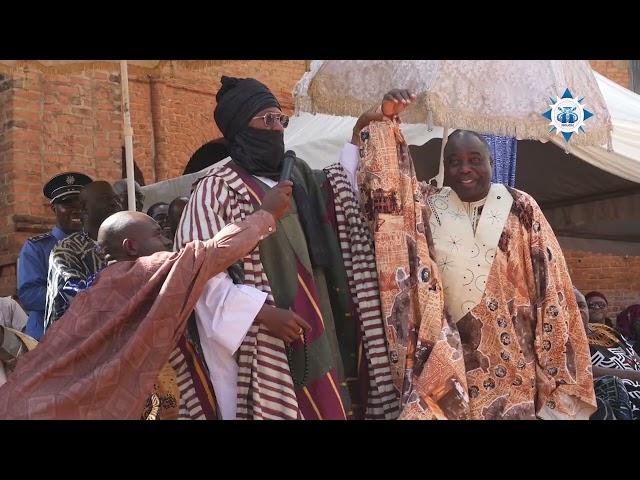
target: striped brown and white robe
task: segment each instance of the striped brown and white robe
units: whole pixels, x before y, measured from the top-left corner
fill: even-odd
[[[295,386],[291,372],[284,343],[257,322],[252,325],[237,354],[239,369],[237,419],[333,419],[348,418],[388,419],[397,418],[399,408],[398,396],[393,387],[384,332],[382,323],[376,273],[370,236],[362,220],[357,202],[342,168],[338,165],[330,167],[323,172],[312,171],[304,162],[297,160],[295,169],[306,174],[308,178],[314,177],[323,184],[327,207],[326,216],[334,235],[340,257],[334,261],[343,263],[347,278],[351,311],[345,316],[354,320],[358,346],[352,355],[359,355],[357,379],[340,379],[340,368],[333,369],[312,385]],[[215,167],[195,184],[193,193],[183,215],[176,237],[176,245],[179,249],[187,241],[210,238],[226,224],[243,219],[259,206],[261,197],[257,180],[234,163]],[[307,295],[308,304],[316,308],[300,307],[298,300],[291,308],[313,325],[312,335],[323,334],[326,319],[321,319],[313,277],[299,270],[299,284]],[[243,260],[244,283],[268,293],[267,304],[275,304],[259,247]],[[363,392],[362,416],[351,414],[340,399],[340,384],[345,385],[344,380],[354,380]]]

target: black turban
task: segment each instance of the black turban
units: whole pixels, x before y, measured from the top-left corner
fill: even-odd
[[[222,76],[221,81],[221,87],[216,96],[217,105],[214,111],[214,118],[219,129],[227,140],[232,140],[238,132],[245,128],[254,116],[259,112],[267,108],[274,107],[281,108],[276,98],[264,84],[252,78],[245,79]]]

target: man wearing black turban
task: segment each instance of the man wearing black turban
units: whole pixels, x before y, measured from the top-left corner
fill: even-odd
[[[330,169],[314,171],[302,160],[296,158],[292,174],[293,198],[291,210],[277,224],[276,232],[260,244],[259,248],[243,261],[234,280],[268,294],[267,303],[295,312],[311,326],[311,332],[299,331],[299,338],[287,344],[275,337],[263,322],[254,322],[235,352],[238,365],[236,419],[300,419],[392,418],[397,415],[397,397],[393,389],[388,356],[383,342],[384,334],[378,299],[377,282],[368,280],[375,277],[375,263],[364,263],[367,234],[360,222],[355,199],[344,176]],[[210,238],[225,225],[249,214],[259,207],[265,193],[275,186],[281,172],[284,153],[284,130],[288,124],[279,102],[265,85],[256,80],[222,76],[214,118],[228,145],[231,161],[224,166],[216,166],[196,184],[176,234],[176,248],[192,240]],[[213,335],[209,326],[231,321],[241,324],[239,310],[219,299],[223,307],[213,311],[196,307],[196,320],[199,338]],[[355,281],[354,272],[361,277]]]

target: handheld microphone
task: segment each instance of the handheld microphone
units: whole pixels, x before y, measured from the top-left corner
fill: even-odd
[[[281,175],[279,181],[281,182],[291,180],[291,176],[296,156],[295,151],[289,150],[285,152],[283,161]]]

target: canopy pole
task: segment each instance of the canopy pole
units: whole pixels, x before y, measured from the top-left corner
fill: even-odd
[[[128,80],[128,68],[126,60],[121,60],[120,64],[121,68],[122,107],[123,111],[123,133],[125,144],[125,149],[127,184],[127,194],[129,211],[136,211],[135,190],[134,178],[133,145],[133,130],[131,125],[129,97]]]

